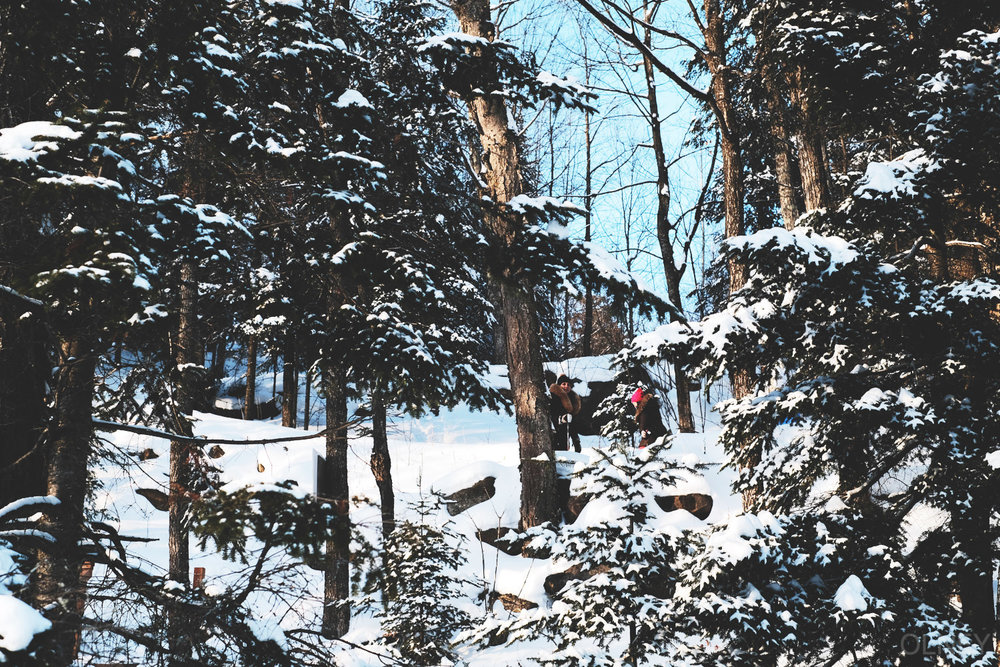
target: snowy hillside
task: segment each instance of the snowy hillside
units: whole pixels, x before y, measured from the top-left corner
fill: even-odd
[[[398,520],[414,520],[412,504],[463,489],[486,477],[495,477],[495,496],[452,518],[440,505],[431,518],[432,522],[447,523],[465,539],[462,546],[467,562],[457,574],[469,595],[462,603],[473,613],[484,611],[482,588],[545,606],[552,604],[542,587],[545,577],[566,568],[566,564],[509,555],[476,539],[477,530],[517,526],[520,496],[516,432],[512,416],[459,409],[420,419],[400,417],[390,420],[389,439]],[[98,510],[124,535],[151,540],[131,544],[128,557],[145,563],[152,572],[165,573],[167,561],[167,513],[154,508],[138,489],[167,490],[169,442],[160,438],[119,432],[108,438],[128,466],[107,463],[96,474]],[[264,445],[223,445],[211,463],[218,468],[226,491],[241,487],[268,488],[291,479],[299,492],[315,493],[317,457],[323,452],[323,437],[308,440]],[[292,567],[281,592],[254,592],[255,630],[261,638],[273,637],[285,646],[289,641],[281,631],[315,624],[321,611],[323,573],[291,562],[284,554],[270,555],[265,570]],[[739,511],[739,499],[729,493],[732,470],[720,470],[722,456],[712,430],[703,434],[685,434],[676,438],[668,455],[700,472],[679,478],[675,486],[661,489],[663,494],[705,493],[715,501],[708,523],[724,519]],[[370,437],[351,437],[348,472],[354,501],[350,517],[360,532],[354,548],[380,542],[379,494],[368,463],[371,450]],[[271,421],[248,422],[198,412],[195,434],[209,439],[264,440],[301,436],[304,432],[287,429]],[[224,560],[209,542],[203,550],[192,541],[192,567],[205,569],[204,591],[209,595],[245,585],[249,566]],[[369,664],[373,658],[368,649],[350,649],[377,641],[381,632],[373,611],[357,611],[341,657],[348,664]],[[568,372],[582,381],[579,386],[586,393],[586,382],[611,379],[602,357],[549,368],[555,372]],[[608,447],[599,436],[583,436],[583,453],[559,452],[560,472],[566,476],[594,458],[596,448]],[[464,656],[473,664],[517,664],[518,656],[500,647],[482,654]],[[669,513],[678,530],[697,530],[703,523],[683,510]],[[115,601],[89,603],[106,606],[94,615],[114,614]],[[503,368],[494,367],[495,381],[504,384]],[[99,565],[93,579],[98,582],[103,574]],[[310,428],[319,431],[323,423]]]

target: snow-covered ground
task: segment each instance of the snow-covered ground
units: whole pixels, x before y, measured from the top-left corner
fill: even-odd
[[[412,518],[410,503],[437,493],[450,493],[489,476],[496,477],[496,496],[451,519],[457,532],[465,536],[468,562],[461,574],[471,581],[485,582],[499,593],[508,593],[544,605],[548,603],[542,587],[545,576],[556,570],[549,562],[508,555],[475,539],[475,531],[498,526],[516,527],[520,496],[516,431],[512,415],[470,411],[461,407],[418,419],[398,416],[389,420],[389,440],[398,519]],[[167,513],[155,509],[137,490],[145,487],[167,492],[169,442],[160,438],[119,432],[105,436],[114,448],[128,455],[129,467],[109,464],[96,471],[96,504],[107,520],[124,535],[156,540],[132,543],[129,557],[162,575],[167,565]],[[308,440],[267,445],[222,445],[223,455],[211,462],[221,471],[222,480],[227,486],[261,485],[293,480],[304,492],[315,492],[316,461],[325,446],[322,437]],[[740,512],[740,500],[729,491],[734,471],[720,468],[725,457],[716,444],[717,428],[710,428],[704,433],[679,435],[675,440],[670,454],[702,474],[681,479],[674,493],[704,493],[712,496],[714,504],[708,523],[724,520]],[[295,596],[292,600],[265,594],[255,603],[262,635],[279,627],[293,627],[316,621],[320,611],[323,573],[303,567],[296,571],[297,588],[312,594]],[[352,434],[348,459],[351,495],[362,500],[353,505],[351,519],[367,540],[377,544],[380,527],[377,486],[369,467],[372,440]],[[305,431],[283,428],[278,420],[248,422],[202,413],[195,414],[195,434],[209,438],[260,440],[302,435]],[[192,539],[192,566],[206,568],[206,592],[239,585],[246,567],[226,561],[210,547],[202,551]],[[606,358],[596,358],[551,365],[550,370],[585,380],[610,380]],[[378,623],[368,615],[356,617],[347,640],[360,645],[378,638]],[[608,445],[599,436],[582,436],[583,453],[560,453],[564,471],[589,459],[593,449]],[[518,664],[513,652],[502,657],[490,650],[488,664]],[[702,523],[682,510],[676,519],[688,529]],[[137,454],[151,448],[158,456],[141,461]],[[498,386],[506,382],[501,366],[494,373]],[[341,656],[346,665],[355,662],[350,654]],[[319,431],[324,424],[313,424],[309,430]],[[99,567],[94,576],[97,581],[103,575]],[[269,378],[261,383],[269,391]],[[471,606],[484,604],[470,599]]]

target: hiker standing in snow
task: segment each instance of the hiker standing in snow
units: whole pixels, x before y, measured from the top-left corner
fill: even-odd
[[[668,433],[661,419],[659,402],[654,393],[644,391],[640,386],[632,395],[630,400],[635,409],[635,419],[641,435],[640,447],[645,447]]]
[[[555,383],[550,386],[550,417],[555,427],[556,433],[554,444],[556,450],[568,451],[570,440],[572,440],[574,451],[581,452],[581,446],[579,437],[572,423],[574,417],[580,413],[582,406],[582,402],[580,396],[572,390],[572,381],[565,375],[560,375]]]

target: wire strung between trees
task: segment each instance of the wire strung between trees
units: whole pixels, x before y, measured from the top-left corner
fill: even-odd
[[[320,431],[306,435],[260,439],[235,439],[213,438],[194,436],[185,436],[145,426],[126,424],[94,419],[93,424],[97,430],[108,432],[122,431],[180,442],[184,442],[202,445],[216,444],[223,445],[252,445],[271,444],[311,440],[349,429],[362,423],[361,419],[351,420],[333,428],[328,427]]]

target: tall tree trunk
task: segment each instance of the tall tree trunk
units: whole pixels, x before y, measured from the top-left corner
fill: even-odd
[[[394,495],[392,481],[391,462],[387,439],[387,409],[379,388],[372,390],[371,399],[373,418],[372,432],[373,442],[373,449],[370,460],[370,466],[374,476],[380,496],[380,504],[382,520],[382,531],[383,537],[387,537],[395,529]]]
[[[593,202],[592,175],[592,142],[590,116],[590,111],[585,111],[585,153],[586,163],[584,203],[586,209],[584,242],[590,243],[592,236],[592,208]],[[593,352],[592,341],[593,337],[594,307],[593,289],[588,280],[585,290],[585,298],[583,332],[583,356],[591,356]],[[589,87],[589,62],[586,55],[586,43],[584,49],[586,83]]]
[[[296,360],[296,341],[293,333],[287,333],[283,355],[283,387],[282,410],[282,425],[286,427],[295,428],[297,423],[298,399],[298,372]]]
[[[47,384],[49,379],[51,366],[46,347],[48,333],[41,304],[0,286],[0,434],[0,507],[18,498],[45,494],[46,484],[45,464],[41,439],[44,426]]]
[[[730,238],[745,234],[745,217],[744,213],[745,183],[743,172],[741,138],[732,91],[732,75],[727,60],[727,48],[725,38],[724,20],[720,0],[705,0],[705,29],[704,34],[708,56],[708,64],[712,76],[711,93],[715,102],[717,119],[720,131],[720,146],[723,158],[725,237]],[[746,283],[746,267],[733,259],[729,263],[730,289],[731,294],[741,288]]]
[[[539,324],[533,294],[505,281],[501,286],[503,295],[504,318],[507,324],[507,347],[508,371],[513,395],[520,454],[521,502],[521,525],[523,529],[557,519],[557,509],[555,464],[542,367],[542,360],[538,338]]]
[[[183,262],[180,273],[180,296],[178,330],[176,341],[175,361],[180,371],[174,417],[174,431],[189,438],[193,435],[190,417],[201,393],[201,375],[199,369],[202,349],[197,310],[198,284],[194,262]],[[186,517],[190,506],[190,493],[192,470],[197,453],[189,442],[173,441],[170,445],[168,510],[168,578],[188,586],[190,574],[189,537]],[[171,651],[170,666],[191,665],[192,645],[187,616],[173,609],[167,609],[167,637]]]
[[[496,276],[500,286],[510,384],[513,395],[520,451],[522,492],[521,499],[521,524],[525,529],[557,518],[555,467],[543,373],[537,307],[531,285],[525,284],[514,274]],[[520,156],[516,138],[508,125],[508,109],[500,96],[480,94],[469,100],[469,112],[478,130],[483,152],[484,174],[493,206],[484,214],[484,221],[499,243],[508,246],[512,245],[517,231],[525,223],[520,217],[501,207],[514,197],[523,193]],[[493,41],[495,37],[488,0],[454,0],[452,7],[465,34]],[[495,73],[486,73],[495,80]]]
[[[711,92],[717,109],[716,114],[720,131],[720,146],[723,158],[725,237],[730,238],[745,234],[745,181],[743,172],[741,138],[732,92],[731,73],[728,67],[723,16],[720,0],[705,0],[705,29],[704,34],[712,79]],[[730,378],[733,397],[738,399],[749,395],[751,387],[749,369],[735,368]],[[731,258],[728,264],[730,284],[729,291],[734,293],[744,286],[747,278],[745,265]]]
[[[257,366],[257,355],[258,339],[256,334],[250,334],[247,343],[247,359],[246,386],[244,398],[244,420],[252,420],[257,418],[256,386]]]
[[[800,67],[793,76],[791,88],[791,101],[799,113],[797,138],[800,174],[806,211],[828,208],[830,204],[829,187],[829,171],[826,161],[824,146],[825,142],[824,135],[816,109],[805,87],[802,70]]]
[[[745,181],[743,171],[741,137],[732,90],[731,72],[727,60],[724,19],[720,0],[704,0],[705,24],[704,32],[709,70],[712,74],[711,93],[714,101],[720,134],[720,146],[723,158],[725,237],[730,238],[745,234]],[[751,381],[750,368],[733,366],[730,372],[731,393],[738,400],[751,394]],[[728,265],[731,294],[742,288],[747,280],[746,266],[735,259],[730,259]],[[755,505],[755,493],[745,492],[743,498],[744,509],[749,509]],[[750,462],[752,468],[755,462]]]
[[[774,158],[780,209],[785,228],[790,231],[794,228],[795,223],[802,213],[802,207],[795,187],[794,162],[792,154],[790,138],[787,127],[787,116],[773,66],[764,66],[763,77],[768,105],[770,131]]]
[[[591,112],[586,109],[584,118],[585,140],[585,181],[584,204],[586,210],[585,219],[584,241],[589,244],[592,239],[593,174],[592,153]],[[585,290],[585,295],[583,331],[583,356],[592,356],[593,350],[594,301],[593,289],[588,280]],[[591,68],[588,51],[588,41],[581,33],[581,40],[583,48],[583,63],[585,78],[585,84],[589,89],[591,78]]]
[[[304,430],[308,430],[310,424],[311,398],[312,381],[313,381],[312,367],[311,366],[306,369],[305,378],[305,389],[303,417],[303,426]]]
[[[652,142],[657,169],[657,235],[670,300],[679,311],[683,313],[683,302],[680,291],[681,271],[675,262],[673,244],[677,230],[668,217],[671,197],[668,169],[662,135],[662,122],[659,112],[654,68],[650,59],[644,55],[643,61],[649,110],[649,120]],[[674,366],[678,428],[680,432],[691,433],[695,432],[689,385],[683,364],[675,359]],[[643,35],[644,44],[651,49],[651,31],[647,27]],[[648,3],[644,3],[645,20],[647,24],[653,19]]]
[[[56,538],[56,543],[39,554],[33,589],[36,606],[48,609],[46,614],[53,622],[53,629],[41,649],[44,664],[53,667],[68,666],[75,658],[81,625],[80,616],[86,594],[79,580],[84,555],[79,546],[83,537],[85,497],[87,492],[88,464],[92,431],[92,408],[97,355],[88,342],[79,338],[71,338],[61,342],[59,367],[56,373],[52,421],[47,449],[47,494],[60,499],[58,511],[42,519],[40,528]]]
[[[323,498],[331,503],[334,514],[334,531],[332,537],[326,541],[326,567],[324,573],[324,605],[322,623],[322,632],[325,637],[333,639],[341,637],[349,631],[350,617],[350,605],[348,601],[350,593],[349,568],[350,546],[349,491],[347,469],[348,440],[346,427],[347,417],[347,382],[345,369],[337,363],[328,363],[322,372],[326,402],[326,417],[325,488],[321,490]]]

